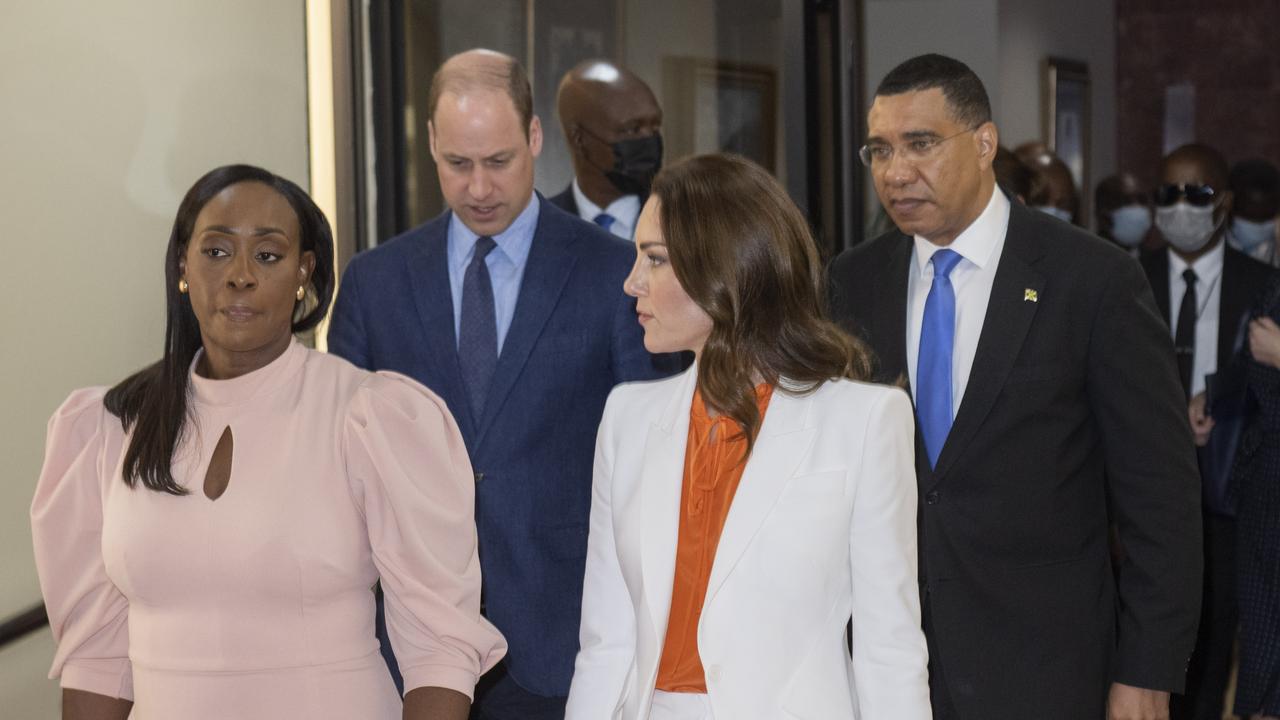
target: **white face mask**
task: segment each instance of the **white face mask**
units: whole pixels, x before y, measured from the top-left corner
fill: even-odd
[[[1262,222],[1256,222],[1237,217],[1232,220],[1231,233],[1232,245],[1243,252],[1250,252],[1255,248],[1265,243],[1275,241],[1276,223],[1275,219]]]
[[[1052,206],[1035,206],[1034,209],[1057,218],[1065,222],[1072,223],[1072,214],[1068,211]]]
[[[1152,216],[1149,208],[1140,204],[1130,204],[1114,210],[1111,214],[1112,229],[1111,234],[1115,241],[1126,248],[1138,247],[1148,232],[1152,224]]]
[[[1184,253],[1193,253],[1205,247],[1214,235],[1219,226],[1213,220],[1214,209],[1212,205],[1196,207],[1181,200],[1171,206],[1157,208],[1155,214],[1155,225],[1173,248]]]

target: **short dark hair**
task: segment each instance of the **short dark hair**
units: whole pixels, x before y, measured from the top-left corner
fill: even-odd
[[[428,119],[433,121],[441,96],[447,92],[462,93],[478,87],[506,93],[512,101],[527,139],[534,112],[531,86],[527,73],[520,62],[513,57],[492,51],[482,51],[489,56],[485,61],[473,62],[470,66],[456,67],[448,60],[433,75],[428,96]]]
[[[334,249],[331,228],[322,211],[299,186],[262,168],[240,164],[219,167],[205,174],[189,189],[180,204],[170,234],[165,260],[166,327],[163,359],[135,373],[111,389],[104,398],[105,408],[120,419],[124,431],[132,431],[123,462],[123,481],[131,488],[139,481],[151,490],[182,496],[188,492],[172,477],[172,461],[188,421],[190,366],[203,342],[198,322],[188,296],[178,289],[182,261],[194,231],[198,215],[208,202],[225,189],[238,183],[257,182],[272,188],[288,202],[297,216],[300,233],[300,252],[313,252],[316,261],[305,297],[295,304],[291,331],[297,333],[315,328],[325,316],[334,293]]]
[[[997,182],[1003,189],[1024,201],[1028,201],[1031,195],[1034,179],[1034,172],[1011,151],[1002,145],[998,149],[992,163]]]
[[[956,121],[974,128],[992,119],[990,102],[985,87],[977,75],[964,62],[938,54],[924,54],[904,61],[888,73],[876,89],[875,96],[889,96],[938,88],[942,90],[952,115]]]
[[[1238,162],[1230,169],[1229,185],[1232,191],[1238,195],[1250,192],[1261,193],[1274,196],[1280,194],[1280,174],[1275,165],[1264,159],[1256,158]]]

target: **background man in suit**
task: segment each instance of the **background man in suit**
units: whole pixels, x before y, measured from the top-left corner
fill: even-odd
[[[839,255],[832,267],[835,318],[867,340],[879,356],[882,380],[906,379],[916,404],[921,586],[935,717],[941,720],[1067,720],[1165,717],[1169,692],[1181,689],[1197,621],[1200,575],[1198,487],[1191,435],[1169,338],[1137,262],[1095,236],[1007,199],[996,187],[991,165],[999,140],[984,87],[969,67],[951,58],[928,54],[904,62],[883,79],[869,114],[867,146],[860,153],[870,168],[879,198],[899,229]],[[1108,504],[1129,557],[1114,581],[1108,545]]]
[[[1277,217],[1280,213],[1280,171],[1269,161],[1259,158],[1238,161],[1231,169],[1229,179],[1233,205],[1231,227],[1227,237],[1228,244],[1255,259],[1273,266],[1280,266],[1280,256],[1277,252]]]
[[[1221,720],[1236,631],[1235,572],[1235,509],[1228,501],[1227,484],[1243,419],[1244,387],[1243,368],[1230,368],[1236,345],[1244,340],[1242,322],[1268,281],[1271,268],[1225,243],[1234,194],[1228,189],[1228,164],[1220,152],[1203,144],[1189,144],[1172,151],[1162,162],[1161,183],[1156,192],[1155,224],[1168,246],[1143,256],[1142,262],[1157,303],[1174,339],[1180,378],[1187,398],[1192,401],[1192,425],[1197,437],[1202,483],[1205,575],[1201,617],[1196,646],[1188,671],[1186,693],[1173,699],[1170,715],[1177,720]],[[1210,413],[1206,415],[1206,389],[1212,389]],[[1221,422],[1215,426],[1206,419],[1215,414]]]
[[[576,177],[570,186],[549,200],[566,211],[600,225],[619,237],[630,240],[642,205],[649,193],[649,186],[661,165],[662,143],[660,132],[662,112],[650,88],[634,73],[609,61],[596,59],[579,63],[564,76],[558,89],[557,110],[571,155]]]
[[[511,649],[501,674],[481,681],[474,718],[523,720],[562,717],[576,651],[590,499],[594,440],[607,395],[616,383],[665,375],[645,349],[633,302],[621,290],[634,258],[634,249],[595,226],[564,213],[533,192],[534,161],[543,140],[524,70],[512,57],[475,49],[450,58],[433,79],[430,96],[429,142],[449,211],[353,260],[345,273],[328,336],[330,350],[367,369],[398,371],[422,382],[445,399],[461,430],[476,474],[476,507],[486,615],[507,637]]]

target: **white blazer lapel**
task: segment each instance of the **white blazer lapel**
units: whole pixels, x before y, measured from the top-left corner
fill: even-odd
[[[667,626],[673,586],[684,464],[689,426],[689,416],[696,379],[696,367],[686,372],[660,416],[649,428],[640,478],[641,485],[641,550],[642,572],[646,601],[655,630],[659,633],[658,644],[659,648]]]
[[[713,562],[704,608],[710,605],[718,591],[777,502],[781,494],[809,452],[815,436],[815,429],[805,427],[805,421],[813,395],[793,397],[775,389],[766,412],[761,430],[730,507]]]

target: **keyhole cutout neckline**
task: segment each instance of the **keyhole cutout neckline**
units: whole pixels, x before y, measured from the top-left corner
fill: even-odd
[[[228,424],[221,435],[212,455],[204,477],[203,488],[204,495],[211,501],[217,501],[228,489],[233,465],[234,441],[232,430]]]

